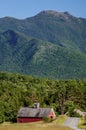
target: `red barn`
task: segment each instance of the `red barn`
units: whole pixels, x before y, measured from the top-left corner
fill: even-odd
[[[31,122],[42,121],[42,120],[44,117],[53,118],[53,119],[57,117],[56,116],[54,112],[53,108],[35,108],[37,107],[34,108],[22,107],[19,112],[18,115],[18,117],[17,122],[20,123],[26,123]]]

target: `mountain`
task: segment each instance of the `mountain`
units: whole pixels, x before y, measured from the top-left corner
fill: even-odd
[[[28,36],[28,35],[36,38],[48,41],[56,44],[60,44],[65,46],[68,47],[80,49],[86,53],[86,49],[85,51],[86,46],[85,41],[86,43],[86,19],[81,18],[77,18],[71,15],[67,12],[61,13],[48,10],[50,11],[43,11],[36,15],[36,16],[29,18],[27,18],[23,20],[15,19],[16,18],[5,17],[0,19],[0,31],[5,31],[10,29],[13,30],[18,31]],[[84,45],[85,47],[85,48],[83,47]]]
[[[14,18],[9,17],[5,17],[0,19],[0,71],[5,71],[22,73],[31,75],[36,76],[52,78],[66,79],[77,78],[77,79],[86,78],[86,73],[85,69],[86,65],[86,19],[81,18],[77,18],[71,15],[70,13],[66,12],[63,13],[50,10],[46,11],[43,11],[33,17],[21,20]]]

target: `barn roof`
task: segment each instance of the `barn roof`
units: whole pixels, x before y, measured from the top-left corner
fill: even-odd
[[[47,117],[50,113],[50,112],[54,110],[51,108],[34,108],[22,107],[19,112],[18,115],[18,117]]]

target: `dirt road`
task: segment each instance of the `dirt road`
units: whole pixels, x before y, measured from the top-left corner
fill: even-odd
[[[68,117],[67,119],[63,124],[63,126],[67,126],[73,129],[74,130],[82,130],[77,127],[79,120],[79,118],[73,117]]]

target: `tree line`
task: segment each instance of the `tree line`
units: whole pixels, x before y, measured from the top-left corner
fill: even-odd
[[[33,107],[35,101],[40,103],[40,107],[53,107],[57,115],[60,114],[68,113],[71,117],[73,113],[73,111],[75,108],[79,109],[83,111],[86,111],[86,80],[53,80],[41,78],[38,78],[24,75],[7,73],[0,73],[0,123],[1,123],[5,121],[9,121],[16,122],[17,120],[17,114],[21,106],[22,107]]]

